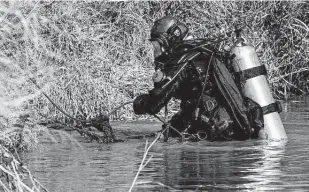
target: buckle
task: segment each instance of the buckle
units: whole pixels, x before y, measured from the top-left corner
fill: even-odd
[[[199,140],[206,140],[208,136],[206,132],[202,131],[198,131],[200,132],[197,132],[197,136]]]
[[[205,104],[206,104],[206,110],[209,112],[213,110],[216,106],[217,104],[216,100],[212,99],[211,100],[207,100]]]

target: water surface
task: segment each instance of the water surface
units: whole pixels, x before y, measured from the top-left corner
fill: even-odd
[[[181,143],[176,140],[172,140],[166,143],[159,141],[153,146],[149,153],[153,158],[140,174],[133,191],[308,191],[309,187],[309,129],[309,104],[305,102],[298,102],[283,106],[285,111],[281,114],[289,140],[285,142],[273,142],[257,140],[224,142],[199,142],[193,143],[185,142]],[[128,191],[140,164],[144,151],[146,138],[130,139],[122,143],[106,144],[100,144],[94,141],[92,142],[76,133],[71,133],[60,131],[52,131],[44,134],[40,148],[28,154],[24,158],[30,169],[36,177],[49,191],[62,192],[72,191],[77,192]],[[156,131],[161,129],[160,123],[114,123],[113,126],[119,138],[125,138],[129,135]]]

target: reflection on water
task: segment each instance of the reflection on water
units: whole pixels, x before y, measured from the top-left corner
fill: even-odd
[[[307,121],[309,116],[308,105],[304,103],[291,103],[282,115],[289,141],[275,142],[253,140],[242,142],[235,141],[231,142],[211,142],[181,143],[176,140],[170,140],[167,144],[161,141],[155,144],[150,152],[154,157],[143,171],[139,175],[134,191],[306,191],[309,187],[309,152],[308,131],[309,125]],[[63,192],[72,191],[76,192],[93,191],[128,191],[138,168],[144,151],[145,139],[134,139],[128,140],[123,143],[109,144],[99,144],[95,142],[87,142],[86,138],[82,137],[75,133],[63,135],[61,131],[49,132],[50,135],[45,138],[40,149],[29,154],[25,154],[24,158],[32,172],[49,191]],[[117,135],[124,138],[128,135],[161,129],[159,124],[131,123],[123,124],[119,123],[114,125]]]

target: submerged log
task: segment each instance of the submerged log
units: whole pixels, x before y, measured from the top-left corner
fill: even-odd
[[[105,143],[107,143],[114,142],[115,136],[114,132],[109,122],[109,117],[106,115],[101,114],[95,118],[91,120],[91,126],[95,127],[98,131],[102,132],[104,136],[103,137],[104,144]]]
[[[55,120],[51,121],[54,123],[49,123],[47,124],[41,123],[41,125],[45,125],[48,128],[59,130],[61,129],[70,131],[74,130],[78,132],[82,135],[88,136],[91,140],[95,140],[99,142],[100,143],[122,142],[123,140],[116,139],[115,136],[114,132],[109,122],[109,119],[107,115],[100,114],[100,115],[86,122],[84,120],[79,122],[77,120],[74,124],[74,125]],[[97,132],[93,131],[94,128],[100,132]],[[44,115],[40,114],[42,116],[46,118],[48,118]]]

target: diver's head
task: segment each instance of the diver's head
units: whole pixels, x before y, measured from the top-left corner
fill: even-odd
[[[154,49],[154,58],[156,58],[163,54],[164,54],[168,55],[170,48],[175,44],[182,41],[183,40],[187,37],[189,31],[187,27],[172,16],[168,15],[163,17],[162,18],[155,21],[153,27],[152,26],[150,37],[151,35],[150,41],[152,42]]]

